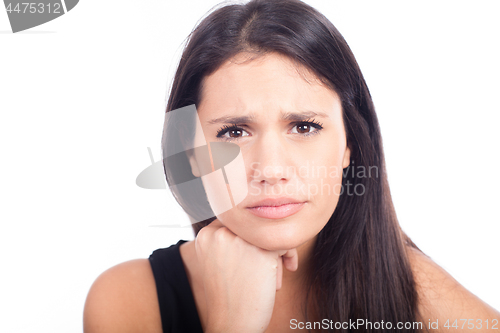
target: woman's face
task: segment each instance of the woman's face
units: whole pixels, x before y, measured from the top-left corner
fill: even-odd
[[[235,234],[254,245],[269,250],[282,250],[295,248],[314,238],[322,229],[328,221],[336,207],[341,189],[342,169],[349,165],[350,152],[347,147],[340,99],[336,93],[322,84],[316,77],[304,68],[299,68],[286,57],[273,53],[246,62],[240,61],[248,58],[240,54],[203,80],[201,101],[197,108],[202,131],[197,130],[196,137],[203,135],[206,142],[232,142],[240,147],[244,162],[246,179],[239,178],[248,184],[248,194],[244,200],[229,210],[216,217]],[[204,181],[205,188],[213,185]],[[193,158],[190,164],[196,163]]]

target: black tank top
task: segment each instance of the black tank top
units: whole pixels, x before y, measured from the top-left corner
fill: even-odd
[[[179,246],[187,241],[181,239],[177,244],[169,247],[155,250],[150,256],[149,259],[155,279],[159,304],[163,333],[169,333],[187,332],[192,333],[203,333],[200,321],[191,289],[179,250]]]

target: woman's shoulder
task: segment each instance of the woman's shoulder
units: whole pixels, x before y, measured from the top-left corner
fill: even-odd
[[[84,333],[112,332],[145,332],[158,333],[162,332],[161,321],[154,276],[148,259],[137,259],[122,263],[110,268],[104,272],[95,280],[88,293],[84,309]]]
[[[484,302],[464,287],[445,270],[437,264],[429,257],[414,248],[409,248],[409,257],[416,284],[419,301],[418,306],[422,321],[426,325],[430,322],[438,322],[439,331],[449,331],[444,325],[448,322],[450,328],[457,319],[456,325],[462,326],[464,319],[468,321],[465,325],[469,325],[466,331],[480,331],[482,327],[479,322],[485,322],[488,318],[490,323],[494,319],[500,320],[500,313]]]

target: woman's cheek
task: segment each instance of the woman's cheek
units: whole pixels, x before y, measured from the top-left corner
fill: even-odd
[[[240,203],[247,197],[248,191],[248,187],[245,166],[241,152],[238,147],[235,151],[235,145],[229,145],[225,143],[210,143],[211,150],[208,152],[210,159],[204,158],[205,170],[201,176],[207,199],[214,214],[218,216],[230,210]]]
[[[202,177],[203,184],[206,192],[208,201],[213,212],[217,216],[233,208],[231,199],[229,193],[228,189],[228,185],[226,184],[222,170],[219,169],[206,175]]]

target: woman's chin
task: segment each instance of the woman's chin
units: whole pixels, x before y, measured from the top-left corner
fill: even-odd
[[[268,251],[288,250],[296,248],[300,246],[309,240],[304,233],[300,233],[289,228],[285,232],[282,227],[282,232],[271,232],[266,228],[262,228],[265,230],[253,230],[249,232],[242,231],[236,234],[251,244]],[[311,235],[312,238],[315,235]]]

